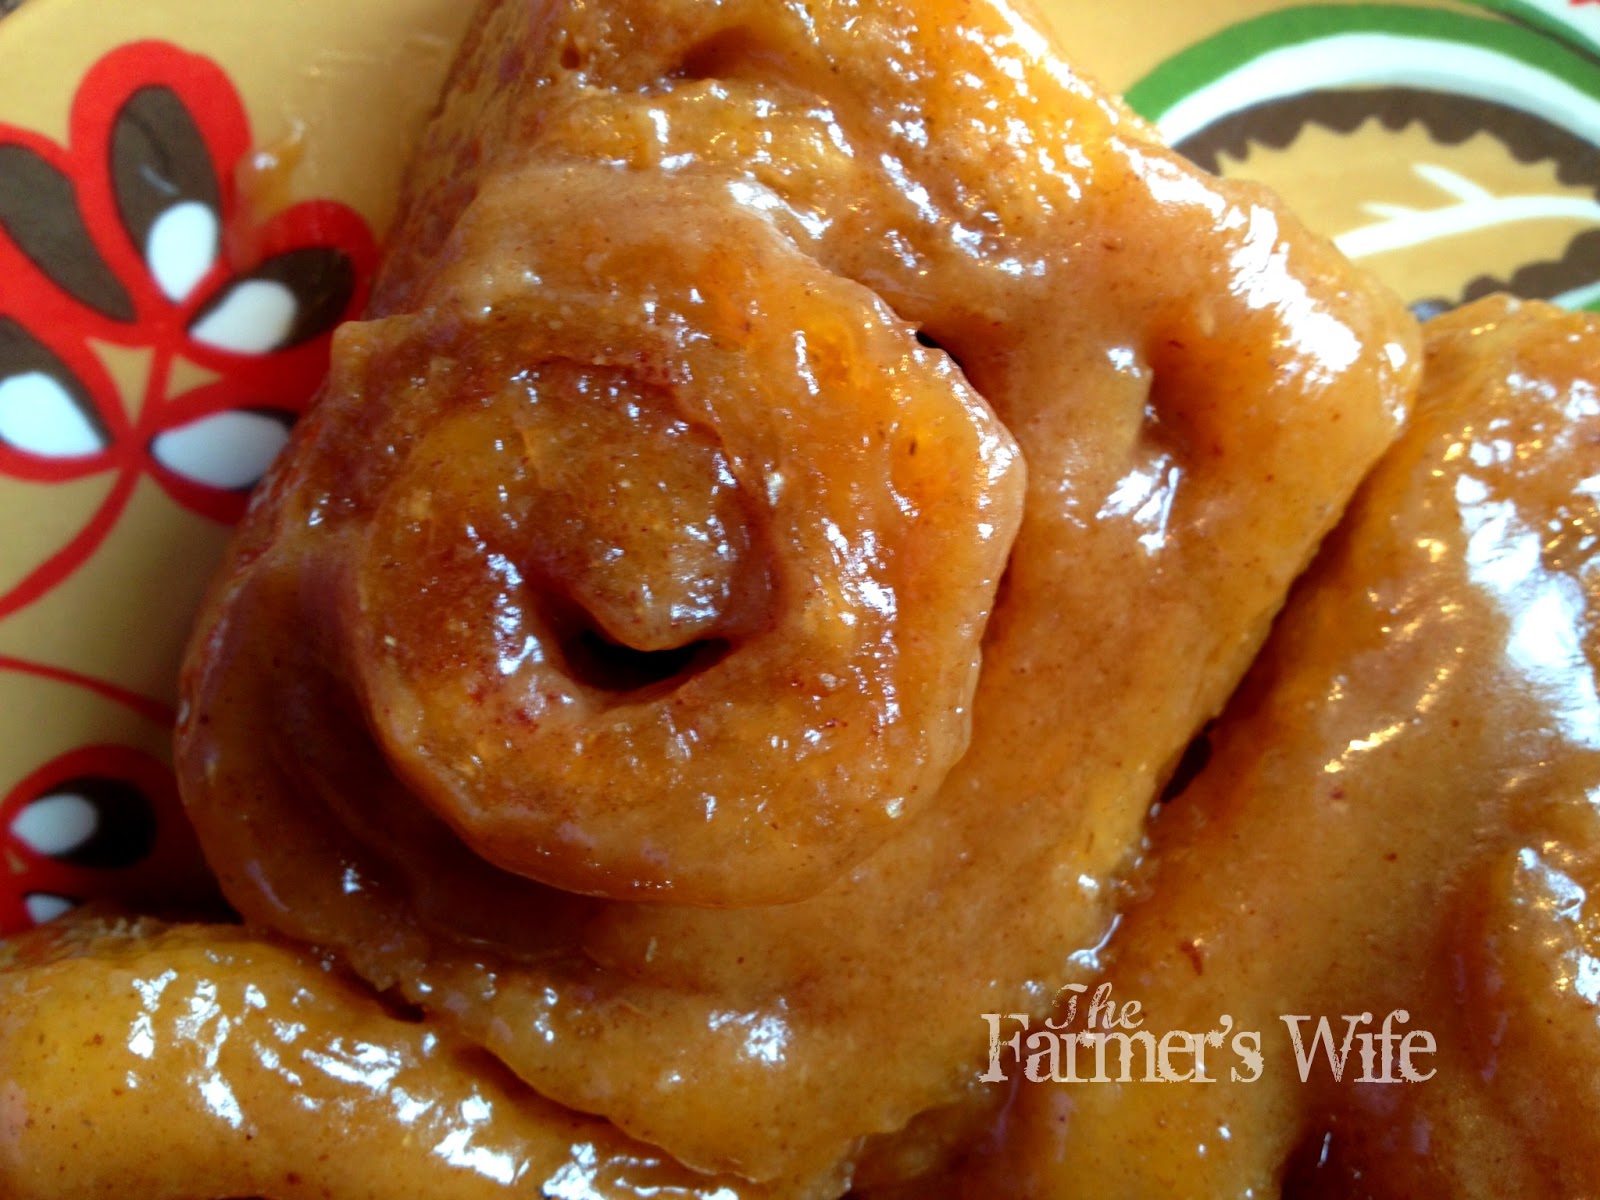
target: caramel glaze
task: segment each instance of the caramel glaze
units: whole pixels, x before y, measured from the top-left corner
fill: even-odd
[[[186,802],[228,895],[250,922],[323,947],[497,1057],[544,1095],[614,1123],[699,1169],[842,1191],[864,1140],[962,1098],[983,1064],[985,1011],[1045,1012],[1062,982],[1089,973],[1158,781],[1241,676],[1295,576],[1396,429],[1415,380],[1414,328],[1396,302],[1254,188],[1207,179],[1156,143],[1152,131],[1056,60],[1041,34],[1003,4],[946,0],[500,2],[482,7],[412,172],[371,320],[340,333],[330,387],[252,509],[191,645],[177,758]]]
[[[482,1050],[382,1006],[367,988],[312,955],[228,927],[73,917],[0,945],[0,1194],[11,1200],[176,1200],[257,1195],[283,1200],[341,1197],[393,1200],[500,1200],[509,1193],[625,1200],[643,1196],[690,1200],[758,1200],[768,1193],[753,1185],[696,1177],[651,1148],[631,1142],[603,1120],[567,1112],[532,1093]]]
[[[1592,890],[1600,881],[1600,696],[1596,681],[1600,546],[1600,319],[1495,297],[1430,321],[1419,411],[1292,598],[1254,671],[1214,733],[1211,765],[1154,823],[1145,898],[1131,909],[1110,948],[1113,989],[1144,1004],[1147,1030],[1210,1031],[1226,1012],[1240,1030],[1261,1030],[1264,1073],[1255,1083],[1230,1078],[1238,1059],[1212,1050],[1214,1083],[1025,1085],[985,1169],[975,1171],[966,1195],[1077,1196],[1088,1179],[1096,1196],[1576,1197],[1592,1194],[1600,1144],[1600,939]],[[1361,1082],[1358,1050],[1340,1083],[1323,1062],[1303,1084],[1282,1014],[1333,1017],[1396,1011],[1437,1040],[1437,1053],[1414,1060],[1422,1082]]]

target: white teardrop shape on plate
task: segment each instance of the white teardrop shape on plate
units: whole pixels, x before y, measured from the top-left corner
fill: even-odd
[[[229,410],[200,418],[160,434],[152,441],[151,452],[163,466],[189,479],[213,487],[231,490],[245,489],[259,480],[289,437],[286,425],[268,416],[246,410]]]
[[[175,303],[184,301],[214,264],[218,251],[219,228],[216,216],[209,207],[197,201],[186,201],[166,209],[151,226],[146,243],[146,258],[151,274],[164,294]]]
[[[31,893],[24,898],[24,907],[30,919],[36,924],[41,925],[65,914],[78,906],[78,902],[68,898],[48,893]]]
[[[232,352],[253,354],[269,352],[283,343],[292,329],[297,312],[295,295],[283,284],[269,280],[245,280],[231,286],[220,304],[192,327],[190,333],[195,340]]]
[[[0,440],[28,453],[49,458],[79,457],[98,453],[106,447],[103,438],[64,387],[51,375],[36,371],[13,375],[0,382]]]
[[[88,799],[74,792],[57,792],[42,797],[25,806],[11,822],[12,835],[37,853],[54,857],[65,856],[91,839],[99,825],[98,810]]]

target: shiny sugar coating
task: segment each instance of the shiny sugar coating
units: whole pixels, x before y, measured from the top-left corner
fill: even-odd
[[[1415,382],[1415,328],[1396,301],[1254,188],[1212,181],[1157,144],[1149,128],[1059,63],[1043,36],[1003,4],[897,0],[829,4],[668,0],[531,5],[507,0],[481,10],[411,175],[370,321],[340,335],[332,386],[253,511],[192,646],[178,756],[187,804],[230,898],[251,922],[326,947],[561,1103],[600,1115],[691,1165],[800,1190],[835,1187],[919,1113],[961,1101],[985,1058],[984,1011],[1045,1012],[1060,985],[1089,971],[1159,781],[1246,668],[1292,581],[1398,427]]]
[[[980,635],[1020,515],[1023,481],[1016,445],[944,355],[930,351],[869,291],[823,270],[756,214],[726,203],[720,190],[683,184],[669,197],[633,177],[560,169],[524,172],[486,186],[455,230],[461,265],[442,274],[425,315],[377,320],[344,332],[317,439],[298,459],[295,493],[347,497],[352,511],[299,537],[292,507],[281,514],[282,541],[350,573],[330,620],[391,761],[405,761],[412,790],[488,862],[553,886],[596,896],[727,907],[801,900],[843,875],[925,805],[968,741]],[[373,440],[405,447],[403,462],[355,475],[342,461],[356,421]],[[542,196],[540,226],[522,230],[528,195]],[[386,417],[369,435],[369,408]]]
[[[74,915],[0,946],[0,1062],[0,1194],[20,1200],[168,1200],[255,1195],[291,1200],[337,1196],[413,1200],[496,1200],[516,1190],[597,1197],[670,1196],[680,1200],[764,1200],[762,1188],[695,1176],[657,1151],[624,1138],[604,1120],[567,1112],[533,1094],[476,1049],[385,1007],[361,985],[310,953],[253,937],[235,927],[132,920]]]
[[[1147,1030],[1210,1031],[1222,1013],[1262,1035],[1260,1079],[1227,1054],[1213,1051],[1215,1083],[1026,1085],[993,1158],[965,1193],[1071,1197],[1085,1177],[1108,1199],[1182,1191],[1205,1196],[1546,1196],[1583,1194],[1600,1151],[1600,925],[1592,895],[1600,880],[1600,649],[1595,638],[1600,576],[1600,318],[1492,297],[1430,321],[1418,411],[1290,602],[1246,685],[1212,735],[1212,762],[1156,821],[1143,901],[1132,908],[1109,948],[1113,989],[1143,1003]],[[1401,1012],[1438,1047],[1413,1063],[1426,1082],[1362,1082],[1358,1050],[1338,1082],[1323,1059],[1304,1083],[1282,1015],[1328,1016],[1342,1044],[1345,1015]]]

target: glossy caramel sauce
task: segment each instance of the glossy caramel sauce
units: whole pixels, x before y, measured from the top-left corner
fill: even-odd
[[[370,319],[340,331],[329,385],[246,518],[190,648],[177,757],[186,803],[227,894],[251,926],[322,948],[374,987],[420,1009],[430,1034],[483,1049],[550,1102],[596,1116],[685,1163],[674,1188],[711,1190],[705,1171],[759,1183],[716,1194],[840,1195],[856,1176],[885,1186],[931,1166],[986,1105],[984,1011],[1046,1013],[1063,983],[1092,977],[1159,784],[1248,666],[1287,590],[1400,424],[1416,380],[1416,329],[1397,302],[1255,188],[1210,180],[1159,145],[1149,128],[1072,72],[1024,17],[990,0],[495,2],[482,8],[413,168]],[[594,1170],[638,1156],[633,1141],[593,1141]],[[291,1090],[261,1090],[263,1113],[297,1103]],[[41,1136],[33,1163],[67,1152]],[[191,1069],[174,1050],[174,1093]]]
[[[1260,1079],[1219,1053],[1211,1082],[1024,1086],[994,1153],[964,1194],[1070,1197],[1090,1178],[1098,1196],[1577,1197],[1591,1192],[1600,1145],[1600,936],[1591,891],[1600,881],[1600,649],[1595,632],[1600,580],[1600,319],[1500,297],[1478,302],[1428,323],[1423,389],[1410,427],[1363,487],[1345,521],[1296,591],[1251,675],[1214,731],[1212,762],[1155,820],[1141,899],[1111,942],[1108,981],[1143,1004],[1149,1029],[1207,1031],[1224,1015],[1262,1035]],[[1438,1047],[1414,1059],[1415,1083],[1376,1057],[1363,1083],[1359,1048],[1337,1082],[1324,1056],[1305,1082],[1281,1015],[1328,1016],[1342,1045],[1345,1015],[1396,1013]]]
[[[547,1196],[759,1198],[763,1190],[729,1180],[703,1179],[686,1186],[686,1171],[654,1149],[630,1142],[606,1122],[565,1111],[527,1090],[482,1051],[405,1014],[388,1011],[366,988],[308,952],[263,940],[234,927],[74,917],[14,941],[0,956],[0,1178],[5,1197],[70,1200],[261,1196],[282,1200],[335,1196],[428,1200],[491,1200],[544,1184]]]

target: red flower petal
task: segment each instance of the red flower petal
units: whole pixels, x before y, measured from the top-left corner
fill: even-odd
[[[80,748],[49,761],[24,778],[0,803],[0,837],[6,858],[22,866],[21,872],[0,876],[0,936],[21,930],[73,903],[93,899],[113,899],[141,906],[187,904],[210,896],[211,886],[179,803],[170,769],[158,760],[128,746],[104,745]]]
[[[212,61],[163,42],[145,41],[113,49],[88,71],[75,94],[66,148],[25,130],[0,125],[0,197],[0,474],[51,482],[120,467],[113,491],[88,525],[0,598],[0,617],[33,602],[77,568],[111,530],[144,469],[180,504],[219,521],[237,520],[247,502],[243,492],[281,440],[282,417],[302,412],[326,370],[331,328],[360,311],[376,259],[375,239],[359,214],[331,200],[298,203],[257,227],[240,207],[235,172],[251,145],[244,107],[225,73]],[[152,355],[137,423],[129,429],[116,388],[89,347],[91,339],[148,349]],[[221,380],[176,399],[165,394],[177,354],[221,375]],[[7,332],[18,351],[6,372]]]

